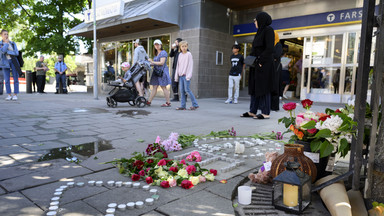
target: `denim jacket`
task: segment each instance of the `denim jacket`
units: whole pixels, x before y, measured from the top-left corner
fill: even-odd
[[[3,41],[0,41],[0,68],[10,68],[9,62],[7,59],[6,55],[18,56],[19,54],[19,52],[17,46],[15,42],[10,41],[10,43],[3,43]],[[8,50],[9,45],[12,45],[14,49],[13,51]]]

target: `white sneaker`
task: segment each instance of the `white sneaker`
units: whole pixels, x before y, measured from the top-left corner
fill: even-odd
[[[238,100],[236,98],[234,101],[234,104],[237,104],[238,102]]]
[[[8,95],[7,98],[4,99],[8,101],[12,100],[12,96]]]
[[[12,95],[12,100],[17,101],[18,99],[16,95],[14,95],[13,97]]]
[[[232,102],[231,99],[227,99],[225,102],[225,104],[231,103]]]

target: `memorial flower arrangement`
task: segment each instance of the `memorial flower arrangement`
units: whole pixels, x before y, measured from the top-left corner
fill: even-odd
[[[160,186],[166,188],[180,186],[186,189],[189,189],[198,184],[207,181],[214,181],[217,171],[212,169],[208,170],[200,167],[198,163],[191,165],[182,160],[181,161],[175,160],[167,159],[166,152],[158,143],[148,145],[146,152],[146,154],[135,152],[131,158],[123,158],[108,162],[113,164],[118,168],[120,173],[131,177],[132,181],[144,180],[149,184]],[[200,155],[194,154],[194,157],[199,156],[201,161]]]
[[[352,138],[356,132],[354,128],[357,124],[353,119],[353,108],[349,104],[344,108],[335,110],[327,109],[326,108],[325,113],[313,112],[310,109],[314,101],[307,99],[300,102],[305,110],[305,111],[295,115],[296,103],[287,103],[283,105],[283,109],[289,112],[290,117],[283,117],[277,121],[284,123],[286,128],[288,128],[287,132],[291,131],[295,134],[291,136],[290,142],[294,142],[298,140],[309,142],[312,152],[319,152],[321,157],[326,157],[335,152],[340,154],[344,158],[350,150],[350,145]]]
[[[162,146],[165,150],[166,151],[177,151],[182,150],[182,148],[181,143],[180,145],[178,141],[179,135],[180,134],[172,132],[166,140],[161,140],[161,137],[159,136],[158,135],[155,141],[155,142]]]

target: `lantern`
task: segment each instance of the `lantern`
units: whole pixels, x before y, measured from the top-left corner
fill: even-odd
[[[311,177],[298,169],[301,165],[297,162],[292,162],[288,161],[285,165],[286,166],[286,170],[273,179],[273,184],[272,203],[275,208],[281,210],[297,214],[301,214],[306,207],[310,204],[311,200]]]

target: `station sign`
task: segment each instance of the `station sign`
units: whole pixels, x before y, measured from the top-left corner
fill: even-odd
[[[102,2],[96,2],[96,20],[101,20],[103,19],[110,18],[118,16],[122,16],[124,13],[124,1],[120,0],[105,0]],[[89,23],[94,21],[93,13],[93,9],[91,9],[85,11],[84,16],[85,23]]]

